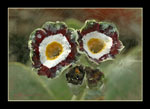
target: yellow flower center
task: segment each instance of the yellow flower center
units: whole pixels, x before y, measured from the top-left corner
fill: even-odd
[[[104,41],[100,39],[96,38],[92,38],[88,41],[87,45],[88,43],[88,49],[94,54],[100,53],[105,47],[106,45]]]
[[[46,54],[47,59],[49,60],[53,60],[57,58],[59,56],[61,56],[59,55],[63,52],[63,48],[61,44],[57,42],[55,42],[55,41],[47,45],[45,54]]]

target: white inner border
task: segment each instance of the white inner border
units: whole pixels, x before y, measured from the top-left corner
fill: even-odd
[[[69,54],[71,51],[71,47],[68,41],[65,36],[64,36],[61,34],[55,34],[57,35],[52,35],[45,38],[40,44],[39,49],[40,55],[40,59],[41,63],[49,68],[51,68],[55,66],[62,61],[66,59],[66,58]],[[56,59],[52,60],[47,60],[46,54],[45,53],[47,45],[53,42],[55,41],[61,44],[63,48],[63,51]]]
[[[91,32],[85,35],[85,37],[84,35],[82,39],[83,43],[83,47],[90,57],[95,58],[93,59],[98,59],[104,55],[108,53],[109,53],[113,43],[112,42],[112,38],[104,34],[97,31],[93,31],[95,32]],[[105,47],[100,53],[94,54],[90,51],[87,45],[88,45],[88,41],[92,38],[97,38],[104,41],[106,45]]]

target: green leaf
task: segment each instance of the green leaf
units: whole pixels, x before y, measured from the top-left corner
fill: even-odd
[[[63,75],[59,78],[53,79],[52,80],[46,77],[40,76],[37,75],[37,73],[32,71],[30,67],[28,67],[23,64],[15,62],[10,62],[9,65],[9,74],[8,78],[9,80],[8,84],[9,92],[8,91],[9,96],[9,100],[64,100],[71,99],[72,95],[68,87]]]
[[[72,94],[71,90],[70,90],[68,85],[67,84],[67,83],[64,71],[62,74],[62,76],[61,74],[58,78],[52,79],[48,79],[47,77],[43,77],[46,78],[45,81],[46,86],[50,89],[48,90],[51,90],[55,96],[57,100],[70,100],[73,95]]]
[[[142,98],[142,69],[141,52],[141,47],[138,46],[138,47],[132,49],[128,54],[124,55],[120,55],[113,63],[106,65],[102,67],[105,74],[106,79],[105,94],[105,99],[108,100],[141,100]]]

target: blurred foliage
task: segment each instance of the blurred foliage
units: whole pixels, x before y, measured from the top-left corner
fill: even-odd
[[[80,21],[76,19],[70,18],[71,19],[66,19],[65,22],[68,26],[68,27],[76,29],[80,29],[83,25],[84,24]]]
[[[126,55],[122,55],[118,56],[116,60],[113,61],[113,63],[105,66],[103,66],[103,71],[105,71],[105,75],[106,79],[105,88],[106,89],[104,94],[106,100],[141,100],[142,98],[142,66],[141,68],[142,64],[141,53],[142,53],[141,48],[142,47],[138,46],[133,49],[127,54]]]
[[[26,67],[26,66],[20,63],[14,62],[10,62],[9,65],[9,100],[67,100],[71,99],[72,95],[66,83],[65,78],[63,75],[60,77],[53,80],[47,79],[46,77],[42,77],[37,75],[36,72],[33,72],[30,67]]]
[[[123,51],[125,51],[123,53],[125,54],[129,52],[127,51],[131,51],[129,50],[141,44],[141,40],[136,39],[132,37],[129,38],[124,36],[120,36],[122,37],[120,39],[125,47]]]
[[[10,37],[9,40],[9,57],[10,61],[15,61],[20,62],[26,64],[26,63],[29,59],[29,55],[28,42],[28,37],[22,36],[14,35]],[[15,56],[12,58],[10,57]]]

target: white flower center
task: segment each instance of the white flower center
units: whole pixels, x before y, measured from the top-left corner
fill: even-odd
[[[85,35],[85,37],[84,35],[82,39],[83,43],[83,47],[86,52],[87,52],[89,56],[95,59],[98,59],[104,55],[108,53],[109,53],[113,43],[112,42],[112,38],[108,36],[105,35],[105,34],[95,31],[93,32],[91,32]]]
[[[41,63],[49,68],[56,66],[57,64],[66,59],[66,58],[69,54],[71,51],[71,47],[68,41],[65,36],[64,36],[61,34],[55,34],[57,35],[52,35],[45,38],[40,44],[39,49],[40,55],[40,59]]]

